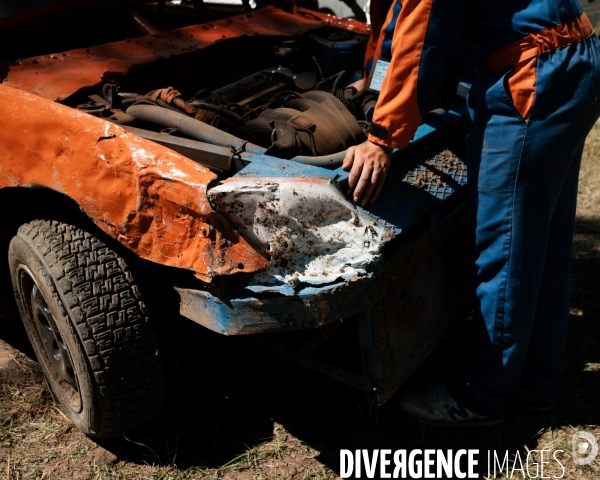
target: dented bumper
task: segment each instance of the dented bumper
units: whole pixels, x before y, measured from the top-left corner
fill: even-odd
[[[208,194],[214,206],[252,247],[270,258],[269,266],[252,275],[243,289],[233,298],[220,298],[206,291],[176,287],[182,299],[181,314],[219,333],[230,335],[315,327],[356,313],[368,303],[368,297],[374,295],[372,278],[382,260],[382,249],[395,238],[397,229],[386,221],[349,202],[341,191],[341,173],[260,156],[237,175],[209,190]]]
[[[375,395],[379,405],[386,402],[452,327],[457,318],[469,309],[469,234],[466,198],[466,172],[464,144],[467,126],[462,116],[451,112],[434,119],[420,128],[410,154],[395,158],[379,200],[366,211],[347,203],[340,190],[344,183],[345,173],[263,158],[257,159],[228,182],[208,191],[211,202],[229,222],[234,224],[257,251],[267,250],[273,259],[265,270],[252,274],[243,287],[228,295],[177,285],[183,315],[212,330],[227,335],[263,333],[314,328],[299,335],[258,335],[257,342],[274,353]],[[326,216],[320,207],[323,203],[332,206]],[[335,344],[342,345],[341,351],[329,352]]]
[[[257,252],[262,252],[271,261],[265,268],[251,275],[243,288],[231,295],[223,297],[211,291],[175,286],[181,298],[181,314],[218,333],[233,335],[319,327],[331,322],[369,311],[388,295],[397,295],[408,267],[398,260],[406,253],[408,235],[432,216],[440,216],[440,208],[451,204],[455,195],[466,183],[466,166],[455,152],[465,137],[460,134],[452,141],[443,136],[434,146],[395,163],[379,200],[367,210],[348,202],[342,191],[348,174],[340,170],[332,171],[261,156],[236,175],[209,190],[208,195],[213,206]],[[435,138],[436,134],[460,123],[462,117],[455,113],[438,118],[437,123],[423,125],[416,139],[416,144]],[[418,251],[413,254],[425,262],[453,232],[446,226],[444,230],[427,228],[427,236],[436,237],[437,246],[426,246],[427,242],[421,241],[430,251]]]

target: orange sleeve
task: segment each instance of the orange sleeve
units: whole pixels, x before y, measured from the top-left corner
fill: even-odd
[[[407,146],[417,130],[422,117],[429,109],[443,82],[445,66],[458,44],[462,28],[464,1],[456,0],[404,0],[395,26],[391,48],[391,60],[382,87],[369,130],[369,140],[374,143],[402,149]]]

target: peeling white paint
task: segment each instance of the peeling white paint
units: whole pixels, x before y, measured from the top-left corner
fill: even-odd
[[[232,177],[219,186],[210,189],[209,195],[217,208],[237,230],[241,236],[258,251],[268,251],[272,261],[267,268],[253,275],[249,288],[253,290],[275,290],[285,294],[293,294],[296,286],[303,284],[320,285],[349,280],[366,275],[370,272],[372,264],[379,258],[382,246],[394,237],[392,230],[347,200],[332,181],[320,179],[279,177],[268,180],[244,177]]]
[[[143,148],[132,149],[132,147],[131,152],[132,159],[136,162],[137,165],[147,165],[154,160],[154,155]]]
[[[168,173],[171,176],[174,178],[187,179],[189,175],[174,167],[171,167]]]
[[[108,121],[105,125],[104,133],[104,137],[110,137],[116,134],[115,133],[113,130],[112,126]]]

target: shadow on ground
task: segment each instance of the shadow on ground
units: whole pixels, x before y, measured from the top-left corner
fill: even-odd
[[[558,393],[556,408],[551,413],[535,417],[513,410],[505,424],[491,428],[450,430],[422,426],[406,418],[400,411],[398,393],[382,408],[372,407],[364,393],[279,359],[253,345],[251,337],[225,338],[181,318],[165,319],[163,327],[169,333],[165,342],[169,383],[167,407],[154,423],[128,434],[127,439],[99,442],[101,446],[127,462],[174,465],[182,470],[195,466],[218,468],[247,451],[273,437],[274,425],[278,424],[307,446],[320,452],[317,460],[339,473],[339,449],[398,449],[437,448],[444,449],[477,448],[481,450],[514,451],[539,446],[541,432],[571,426],[600,426],[598,406],[600,395],[600,314],[600,219],[578,219],[574,253],[572,311],[564,380]],[[401,391],[421,387],[453,375],[468,343],[470,324],[465,321],[443,343],[415,373]],[[0,330],[0,337],[24,353],[32,355],[24,333],[18,326]]]

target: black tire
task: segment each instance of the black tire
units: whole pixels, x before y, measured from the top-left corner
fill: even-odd
[[[123,259],[99,239],[77,227],[56,221],[35,220],[20,227],[9,247],[9,266],[19,311],[34,350],[51,388],[63,407],[66,414],[83,433],[98,438],[112,438],[146,422],[161,409],[164,398],[164,375],[156,337],[152,331],[141,295]]]

